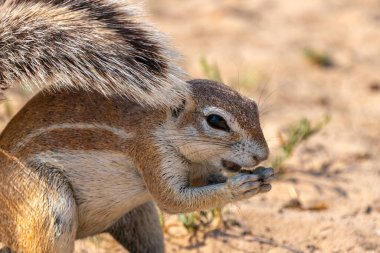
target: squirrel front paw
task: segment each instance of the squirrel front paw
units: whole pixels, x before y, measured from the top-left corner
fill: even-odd
[[[241,173],[227,180],[226,185],[227,189],[230,194],[232,201],[235,201],[249,198],[259,193],[264,193],[271,190],[270,180],[273,179],[273,168],[264,168],[259,173],[255,174],[251,174]]]

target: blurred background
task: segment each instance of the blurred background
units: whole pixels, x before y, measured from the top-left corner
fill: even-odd
[[[210,78],[222,81],[258,102],[261,112],[261,124],[271,150],[271,157],[267,164],[275,167],[279,175],[271,192],[214,211],[178,216],[163,215],[163,226],[166,234],[167,252],[326,252],[330,253],[349,252],[380,252],[380,4],[379,0],[315,0],[311,1],[291,0],[286,1],[276,0],[144,0],[143,8],[147,14],[147,19],[168,35],[173,45],[183,56],[182,64],[191,78]],[[105,234],[77,242],[76,252],[125,252]],[[0,128],[4,127],[9,118],[15,113],[30,95],[27,91],[14,90],[5,104],[0,107]]]

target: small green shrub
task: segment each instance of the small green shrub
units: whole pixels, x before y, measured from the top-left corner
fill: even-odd
[[[277,169],[280,176],[285,173],[284,162],[292,156],[296,147],[317,133],[330,121],[330,117],[328,115],[322,120],[313,126],[309,119],[303,118],[295,124],[289,127],[285,132],[285,138],[281,138],[280,154],[277,155],[273,160],[271,166]]]
[[[220,82],[222,82],[222,79],[218,65],[216,63],[212,64],[211,64],[207,61],[205,57],[201,57],[200,62],[202,69],[203,73],[205,74],[207,78]]]
[[[318,51],[314,49],[310,48],[305,48],[303,52],[306,59],[317,66],[326,68],[331,67],[335,64],[334,63],[331,57],[327,53]]]

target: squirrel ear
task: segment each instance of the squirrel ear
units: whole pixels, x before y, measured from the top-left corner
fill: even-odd
[[[171,109],[171,112],[172,116],[174,119],[178,119],[178,118],[185,109],[186,105],[186,100],[182,100],[182,103],[178,106],[174,108]]]
[[[186,99],[182,100],[182,104],[176,107],[171,109],[171,116],[174,121],[176,121],[182,115],[184,111],[191,111],[195,110],[195,101],[190,97],[189,97],[185,100]]]

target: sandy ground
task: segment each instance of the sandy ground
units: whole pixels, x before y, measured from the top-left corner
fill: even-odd
[[[204,77],[199,61],[201,56],[218,65],[224,81],[259,102],[262,113],[262,125],[272,153],[276,155],[279,145],[278,132],[305,116],[316,123],[328,114],[332,119],[322,131],[298,147],[294,156],[286,164],[287,172],[283,178],[273,183],[272,192],[224,208],[242,225],[226,230],[214,231],[189,242],[189,237],[177,239],[167,235],[167,252],[308,252],[313,253],[380,252],[380,61],[380,2],[373,0],[322,0],[318,1],[242,0],[185,1],[175,0],[147,0],[144,7],[149,14],[148,18],[169,35],[175,46],[185,56],[183,65],[192,77]],[[106,236],[77,241],[76,253],[95,252],[125,252]],[[333,66],[328,68],[319,67],[308,61],[303,52],[306,47],[327,53],[333,59]],[[296,196],[305,209],[322,206],[326,209],[315,211],[283,207]],[[10,102],[15,108],[21,104],[20,96],[13,95]],[[176,222],[176,217],[166,217],[171,222]],[[3,112],[2,125],[8,119]]]

